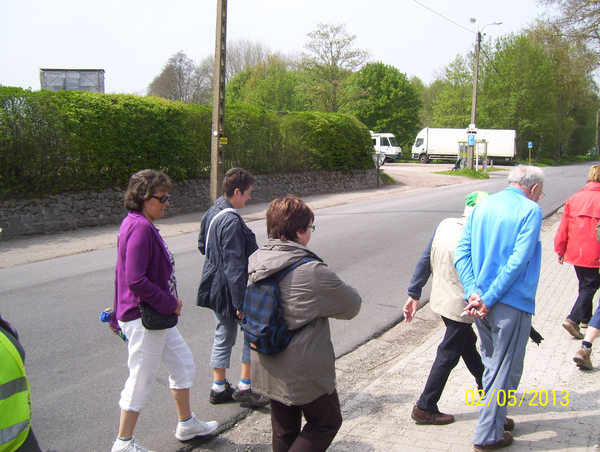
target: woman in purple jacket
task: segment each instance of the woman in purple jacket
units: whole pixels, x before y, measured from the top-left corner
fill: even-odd
[[[150,452],[134,439],[133,434],[136,423],[153,383],[160,363],[164,364],[169,374],[169,381],[179,418],[175,435],[181,442],[217,430],[217,422],[200,422],[191,411],[189,389],[193,383],[195,368],[192,354],[176,327],[162,330],[148,330],[142,325],[139,307],[139,302],[145,302],[153,306],[160,314],[167,315],[174,313],[180,315],[183,301],[177,298],[174,259],[154,224],[155,220],[162,218],[168,205],[172,183],[166,174],[152,170],[143,170],[131,176],[125,198],[125,206],[129,211],[120,228],[119,233],[115,285],[114,315],[110,325],[114,331],[122,330],[128,339],[128,365],[130,373],[120,397],[121,416],[118,435],[111,452]]]

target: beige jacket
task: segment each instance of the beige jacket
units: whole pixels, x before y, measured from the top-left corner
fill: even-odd
[[[464,290],[457,271],[454,266],[454,251],[460,237],[467,217],[449,218],[442,221],[436,230],[431,249],[430,264],[433,275],[432,287],[430,299],[430,307],[433,312],[452,320],[463,323],[473,323],[473,318],[468,316],[460,317],[467,304],[464,298]]]
[[[252,361],[251,374],[253,391],[288,405],[303,405],[311,402],[323,395],[333,393],[335,389],[335,356],[331,338],[328,318],[334,318],[348,320],[353,318],[359,313],[362,301],[360,296],[354,288],[346,284],[313,253],[306,247],[298,243],[270,239],[264,246],[249,257],[249,283],[259,281],[307,256],[319,259],[301,265],[286,275],[279,283],[283,316],[288,327],[293,330],[308,325],[295,335],[286,349],[276,355],[268,356],[252,351]]]

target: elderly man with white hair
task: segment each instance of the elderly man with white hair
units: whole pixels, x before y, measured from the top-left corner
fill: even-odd
[[[495,450],[510,445],[513,439],[511,432],[505,431],[507,404],[501,402],[514,396],[522,375],[525,351],[535,307],[535,298],[541,266],[541,249],[540,234],[542,222],[542,212],[537,203],[543,196],[544,173],[539,167],[520,165],[512,170],[508,177],[509,187],[480,201],[468,219],[455,251],[455,264],[465,291],[465,298],[469,303],[463,313],[474,317],[481,341],[481,356],[485,368],[483,377],[484,395],[479,412],[473,440],[475,451]]]

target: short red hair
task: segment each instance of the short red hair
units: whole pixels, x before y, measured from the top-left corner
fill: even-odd
[[[297,234],[299,231],[303,234],[314,220],[314,214],[310,208],[300,199],[292,195],[287,196],[273,200],[270,205],[266,215],[267,225],[267,233],[269,238],[285,241],[296,241],[298,237]]]

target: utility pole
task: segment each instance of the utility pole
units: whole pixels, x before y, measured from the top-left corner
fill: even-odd
[[[477,97],[478,83],[478,75],[479,59],[481,36],[481,32],[478,30],[476,37],[475,60],[474,80],[472,101],[471,122],[470,127],[475,128],[476,120]],[[468,147],[467,168],[473,171],[474,145],[469,145]]]
[[[472,100],[471,123],[468,129],[476,131],[476,117],[477,101],[478,79],[478,73],[480,49],[482,33],[485,28],[490,25],[501,25],[502,21],[494,21],[494,22],[484,25],[480,30],[478,26],[478,30],[476,36],[475,59],[473,94]],[[475,144],[468,146],[467,168],[473,171],[474,163],[473,165]],[[471,18],[469,23],[473,24],[477,22],[477,18]]]
[[[215,49],[215,61],[213,79],[213,110],[212,121],[211,154],[210,193],[212,203],[221,196],[222,186],[224,175],[224,145],[227,141],[224,134],[225,98],[226,37],[226,30],[227,0],[217,0],[216,42]]]

